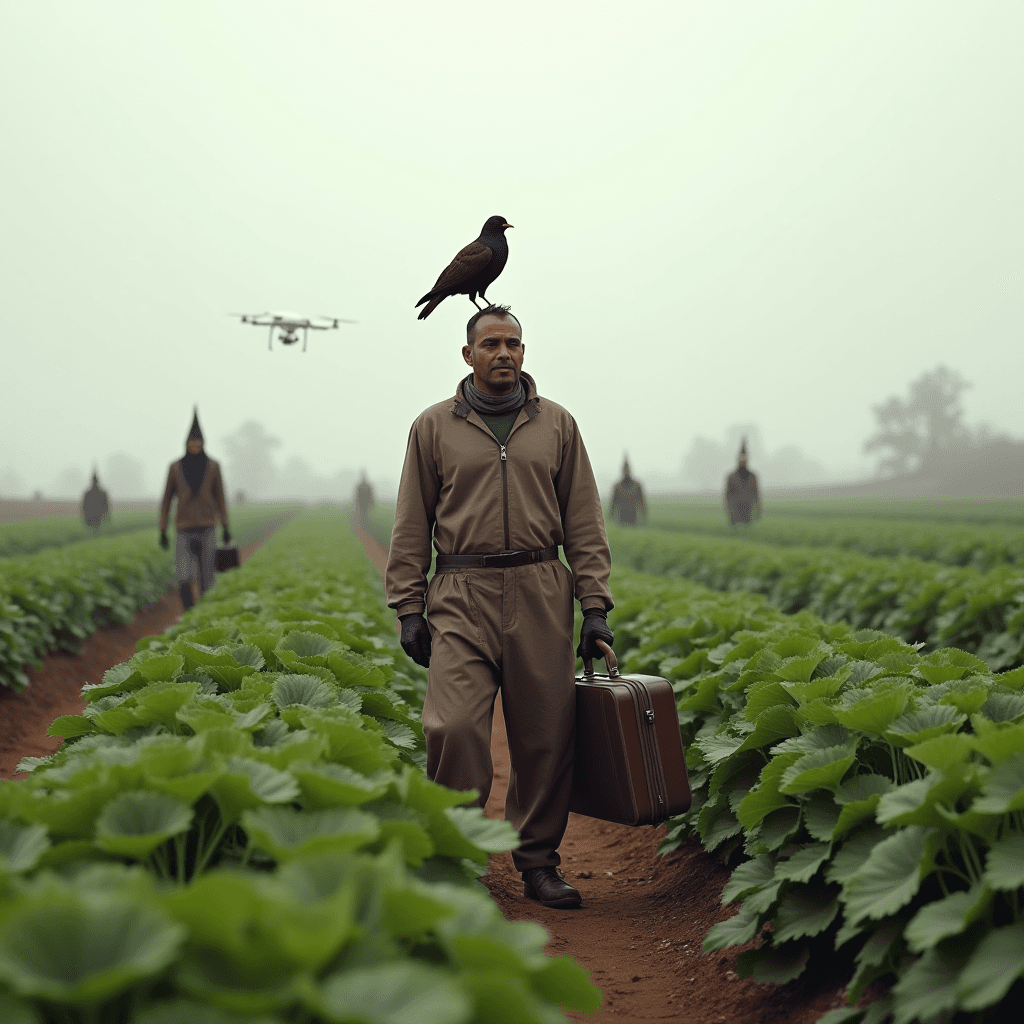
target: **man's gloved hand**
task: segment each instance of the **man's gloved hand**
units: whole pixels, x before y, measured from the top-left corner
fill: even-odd
[[[580,640],[575,654],[586,662],[603,657],[603,653],[595,641],[602,640],[611,647],[614,642],[614,636],[607,623],[607,613],[602,609],[593,608],[585,611],[580,633]]]
[[[222,540],[225,545],[229,544],[231,540],[231,535],[227,526],[225,525],[222,532]]]
[[[169,548],[169,542],[166,530],[160,531],[159,542],[160,547],[166,550]]]
[[[422,614],[415,613],[400,616],[401,632],[400,642],[404,651],[415,663],[424,667],[429,667],[431,648],[431,635],[426,621]]]

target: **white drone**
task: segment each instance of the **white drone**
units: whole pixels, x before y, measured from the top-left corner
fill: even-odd
[[[337,329],[340,323],[355,324],[357,321],[334,317],[324,316],[310,318],[287,312],[267,312],[257,315],[234,313],[228,315],[240,317],[243,324],[269,327],[268,350],[272,350],[272,343],[275,328],[281,330],[278,339],[283,345],[291,345],[299,342],[297,331],[301,329],[303,333],[303,352],[306,351],[309,330],[326,330]],[[327,321],[327,323],[315,323],[314,320]]]

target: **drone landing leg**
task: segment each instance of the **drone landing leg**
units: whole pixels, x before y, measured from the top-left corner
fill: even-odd
[[[272,351],[273,326],[271,326],[268,336],[268,351]]]
[[[308,339],[308,325],[304,330],[303,354],[305,353]]]

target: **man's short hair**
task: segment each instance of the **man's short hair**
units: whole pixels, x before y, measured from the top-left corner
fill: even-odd
[[[502,319],[512,318],[517,324],[522,332],[521,324],[510,310],[510,306],[492,304],[476,312],[469,320],[467,324],[467,344],[472,346],[475,326],[480,319],[487,316],[492,316]]]

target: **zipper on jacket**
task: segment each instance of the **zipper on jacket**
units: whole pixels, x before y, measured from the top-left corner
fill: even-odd
[[[499,443],[500,453],[503,509],[504,551],[510,551],[510,534],[508,500],[506,446]]]

